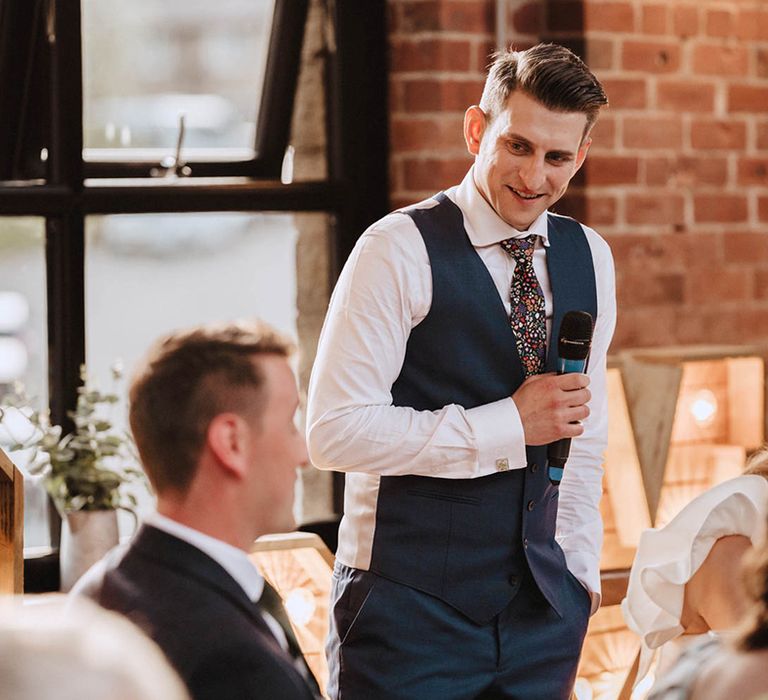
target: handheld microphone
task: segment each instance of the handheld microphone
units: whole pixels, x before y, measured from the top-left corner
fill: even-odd
[[[557,374],[576,373],[585,373],[591,346],[593,330],[593,319],[589,313],[582,311],[569,311],[564,316],[561,323],[558,341],[558,351]],[[548,473],[550,481],[553,485],[559,485],[564,472],[564,467],[569,455],[571,438],[563,438],[548,445],[547,451]]]

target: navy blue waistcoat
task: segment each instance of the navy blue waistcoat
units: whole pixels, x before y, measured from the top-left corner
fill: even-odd
[[[549,483],[546,467],[546,447],[526,447],[527,466],[474,479],[452,479],[418,476],[381,476],[370,570],[440,598],[479,624],[489,621],[510,603],[528,567],[542,593],[558,612],[566,568],[562,550],[554,540],[558,489]],[[422,234],[430,260],[433,287],[431,308],[423,321],[411,331],[402,370],[392,389],[394,405],[434,411],[452,403],[469,409],[511,396],[525,377],[505,308],[489,273],[466,234],[461,210],[442,192],[434,208],[406,210]],[[582,227],[574,220],[549,214],[547,264],[555,303],[546,371],[554,371],[557,351],[556,342],[563,314],[571,310],[584,310],[596,317],[597,308],[595,276],[590,248]]]

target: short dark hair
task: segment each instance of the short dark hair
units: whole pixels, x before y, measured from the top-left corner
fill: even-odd
[[[261,355],[289,356],[294,348],[289,340],[265,323],[256,321],[201,326],[174,332],[156,342],[148,352],[143,364],[135,374],[129,392],[130,407],[129,420],[139,454],[150,481],[158,493],[169,489],[184,493],[195,473],[209,424],[216,415],[229,411],[248,416],[259,414],[264,404],[263,389],[264,379],[255,360]]]
[[[587,118],[587,125],[584,134],[585,138],[597,119],[600,108],[608,104],[608,99],[599,81],[579,57],[565,47],[550,43],[543,43],[523,51],[509,50],[494,54],[481,98],[480,107],[492,121],[503,110],[510,95],[518,89],[528,94],[550,110],[568,112],[583,112]]]

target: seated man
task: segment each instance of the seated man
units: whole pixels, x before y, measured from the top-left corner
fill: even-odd
[[[108,571],[92,595],[104,606],[127,615],[157,641],[187,685],[194,700],[238,698],[280,698],[284,700],[309,700],[320,695],[284,618],[277,594],[269,587],[246,555],[252,543],[260,535],[291,530],[295,525],[292,512],[296,468],[307,463],[305,443],[293,420],[299,402],[295,379],[287,360],[290,350],[288,343],[265,324],[200,327],[170,335],[156,344],[134,378],[130,391],[130,423],[142,462],[157,495],[157,513],[147,518],[120,562]]]

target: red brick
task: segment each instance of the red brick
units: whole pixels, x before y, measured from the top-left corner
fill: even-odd
[[[609,116],[601,116],[598,120],[591,133],[592,143],[592,150],[605,148],[608,149],[614,146],[616,139],[616,128],[615,119]]]
[[[566,195],[552,209],[557,213],[570,216],[591,226],[615,225],[617,216],[617,202],[615,197],[603,194],[585,195],[583,191],[577,188],[571,188]]]
[[[622,48],[622,67],[626,70],[634,70],[652,73],[666,73],[678,71],[680,64],[680,45],[669,42],[634,41],[624,41]]]
[[[551,0],[547,5],[547,27],[550,31],[557,32],[581,32],[584,28],[584,9],[581,2],[573,2],[569,0]]]
[[[768,222],[768,196],[760,196],[758,199],[758,214],[760,221]]]
[[[736,32],[736,13],[733,8],[725,9],[719,8],[717,9],[711,9],[707,11],[705,20],[706,32],[709,36],[720,37],[724,38],[733,36]]]
[[[526,4],[516,8],[511,17],[511,24],[514,30],[519,33],[537,35],[541,33],[544,23],[542,14],[543,10],[543,5],[539,2],[530,2]]]
[[[664,186],[669,185],[673,182],[675,174],[672,165],[672,159],[668,157],[645,158],[645,184],[652,186]]]
[[[587,194],[586,209],[586,214],[584,218],[585,223],[592,226],[607,226],[617,223],[617,201],[616,197],[611,196],[600,193],[592,194]]]
[[[757,48],[756,55],[757,60],[756,65],[756,73],[759,78],[768,78],[768,49],[762,48]]]
[[[623,141],[625,146],[648,149],[657,149],[661,148],[672,149],[679,149],[682,145],[682,123],[677,117],[651,117],[645,118],[627,117],[624,121],[624,128]]]
[[[672,306],[660,307],[655,306],[639,308],[624,306],[617,319],[617,326],[611,348],[614,352],[620,349],[629,348],[664,346],[674,343],[677,325],[674,310]],[[617,287],[621,294],[621,279],[617,279]]]
[[[589,36],[586,41],[585,48],[586,62],[593,71],[608,70],[613,69],[615,62],[614,56],[615,52],[614,41],[608,39],[596,38]]]
[[[673,22],[673,31],[679,36],[685,38],[695,36],[699,33],[699,8],[695,5],[679,5],[672,8]]]
[[[628,32],[634,32],[634,7],[628,2],[609,2],[590,0],[584,0],[584,24],[587,31]]]
[[[639,79],[624,79],[604,78],[601,82],[605,91],[608,96],[611,109],[644,109],[647,105],[647,100],[646,95],[647,89],[647,85],[646,81]]]
[[[697,83],[686,81],[673,81],[659,82],[657,86],[657,96],[659,108],[681,112],[711,112],[714,108],[715,89],[713,84]]]
[[[724,237],[725,247],[724,245],[725,259],[726,263],[753,263],[758,261],[764,263],[768,258],[768,233],[737,233],[731,232]]]
[[[459,111],[463,113],[468,106],[478,103],[482,93],[483,83],[479,80],[408,80],[402,82],[403,94],[403,99],[402,103],[405,110],[411,112],[440,112]]]
[[[745,9],[739,11],[736,24],[736,34],[738,38],[749,40],[768,40],[768,11],[760,9]]]
[[[441,31],[460,31],[468,33],[477,33],[492,32],[494,25],[493,7],[491,3],[483,2],[455,1],[451,0],[429,1],[402,2],[400,30],[409,33]]]
[[[743,185],[753,185],[768,186],[768,158],[740,158],[738,164],[738,184]]]
[[[412,191],[430,191],[435,192],[459,183],[463,178],[472,163],[472,159],[468,156],[464,158],[456,158],[444,160],[432,158],[422,159],[408,159],[403,162],[404,180],[404,189]]]
[[[690,131],[692,147],[696,149],[713,150],[740,150],[746,148],[746,124],[742,121],[736,121],[732,119],[724,120],[714,120],[696,119],[692,122]]]
[[[747,47],[740,45],[700,44],[693,48],[693,72],[708,75],[735,75],[742,76],[747,74],[749,63]]]
[[[389,186],[390,192],[401,192],[404,188],[403,164],[401,159],[395,158],[389,158]]]
[[[688,284],[688,297],[698,303],[711,302],[743,301],[750,297],[751,280],[749,276],[745,274],[741,267],[724,267],[720,265],[700,265],[690,270],[686,276]]]
[[[669,21],[669,13],[666,5],[650,5],[644,3],[642,7],[642,17],[641,24],[642,32],[646,34],[664,34],[668,33],[670,24]]]
[[[655,304],[678,304],[684,301],[685,295],[685,275],[681,272],[653,272],[643,271],[631,272],[621,271],[617,286],[617,301],[620,308],[633,307]]]
[[[465,40],[435,39],[420,39],[416,40],[392,39],[391,44],[391,72],[426,71],[468,71],[470,66],[471,43]]]
[[[495,42],[490,41],[480,41],[475,49],[475,59],[474,68],[485,76],[492,61],[492,55],[496,50]],[[516,40],[514,48],[521,50],[531,47],[535,41],[531,44],[523,44]]]
[[[757,147],[760,149],[768,149],[768,121],[763,121],[758,123],[757,130]]]
[[[741,195],[722,194],[718,192],[710,194],[698,194],[694,196],[694,218],[696,222],[729,223],[739,223],[746,222],[748,214],[746,197]]]
[[[674,195],[665,190],[661,190],[654,194],[646,194],[640,195],[628,194],[626,198],[626,219],[629,224],[653,224],[674,226],[684,224],[684,199],[682,195]]]
[[[768,299],[768,269],[760,269],[755,271],[755,294],[756,298],[765,300]]]
[[[391,123],[391,143],[393,152],[410,152],[434,150],[444,151],[455,147],[457,150],[463,147],[462,125],[464,120],[461,114],[428,118],[392,118]]]
[[[404,109],[404,88],[402,82],[396,79],[396,76],[390,72],[389,77],[389,90],[388,101],[390,114],[402,112]]]
[[[728,100],[728,111],[753,112],[761,113],[764,112],[768,103],[768,87],[747,85],[733,85],[729,87]]]
[[[636,184],[638,180],[639,162],[636,157],[628,157],[609,155],[588,155],[584,167],[586,183],[590,186],[624,184]]]
[[[618,261],[620,270],[672,270],[684,272],[692,266],[698,264],[702,257],[701,250],[708,250],[707,259],[713,262],[723,260],[720,251],[722,234],[706,233],[698,229],[695,233],[678,233],[662,236],[656,234],[634,233],[622,233],[608,238],[614,257]]]
[[[670,158],[651,158],[646,161],[646,181],[648,185],[683,187],[689,187],[697,185],[704,185],[721,186],[727,184],[728,172],[728,165],[726,157],[695,157],[682,156]]]

